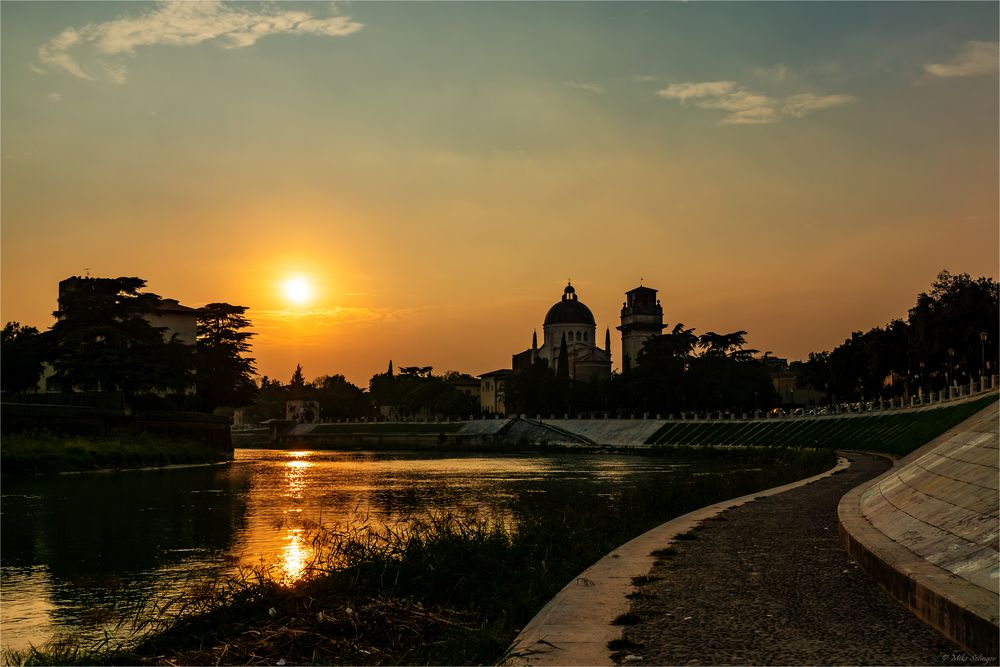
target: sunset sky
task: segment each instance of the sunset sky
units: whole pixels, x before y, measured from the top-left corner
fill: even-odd
[[[624,292],[643,283],[660,290],[666,321],[708,331],[748,330],[751,347],[794,359],[841,343],[850,333],[901,317],[941,269],[998,277],[998,3],[979,3],[230,3],[2,2],[2,320],[50,327],[58,280],[74,275],[143,277],[150,291],[194,307],[219,300],[250,307],[258,372],[287,381],[298,362],[308,378],[340,372],[362,386],[389,362],[479,373],[510,366],[510,354],[525,349],[569,277],[597,319],[599,338],[611,326],[615,367],[621,359],[616,326]]]

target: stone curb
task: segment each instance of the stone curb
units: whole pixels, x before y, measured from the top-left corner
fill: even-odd
[[[503,664],[508,666],[539,665],[592,665],[613,666],[607,642],[622,638],[623,626],[612,625],[612,621],[629,610],[630,602],[626,596],[635,590],[632,579],[649,573],[656,561],[651,552],[669,546],[676,536],[690,531],[703,521],[730,509],[763,497],[774,495],[815,482],[850,466],[848,459],[838,457],[838,463],[826,472],[791,483],[710,505],[673,519],[638,536],[603,557],[568,584],[548,602],[522,630],[508,650],[510,655]]]
[[[861,501],[863,494],[908,464],[941,445],[957,434],[967,430],[969,423],[982,418],[984,412],[997,409],[993,404],[902,459],[895,461],[893,467],[881,475],[858,486],[844,495],[838,506],[838,532],[848,554],[892,596],[921,620],[953,641],[974,656],[994,657],[998,655],[998,599],[996,595],[926,560],[890,538],[870,523],[862,512]]]

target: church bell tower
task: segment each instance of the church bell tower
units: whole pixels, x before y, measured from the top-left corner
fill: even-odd
[[[656,296],[658,290],[642,286],[626,292],[626,300],[621,311],[621,325],[616,328],[622,333],[622,373],[629,372],[635,365],[644,342],[651,336],[659,335],[664,328],[662,307]]]

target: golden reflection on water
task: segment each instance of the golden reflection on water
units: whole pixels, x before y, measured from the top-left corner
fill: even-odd
[[[314,556],[312,548],[305,543],[303,529],[288,529],[287,539],[289,543],[282,549],[281,558],[282,578],[287,581],[292,582],[303,576],[310,560]]]
[[[283,581],[293,582],[304,575],[310,562],[315,556],[315,550],[311,544],[307,542],[307,533],[303,528],[293,527],[286,527],[286,543],[282,548],[278,558]],[[307,483],[306,470],[315,464],[307,458],[311,455],[312,451],[290,451],[287,455],[291,458],[285,464],[287,488],[285,497],[292,501],[291,506],[284,510],[285,515],[302,513],[302,508],[298,506],[303,499],[303,492]]]

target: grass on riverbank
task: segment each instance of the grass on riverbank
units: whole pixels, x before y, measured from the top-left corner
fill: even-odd
[[[501,658],[521,627],[573,577],[613,548],[663,521],[705,505],[809,476],[834,465],[834,452],[771,448],[760,454],[761,468],[687,477],[683,483],[650,482],[568,505],[523,507],[509,522],[445,515],[392,527],[317,531],[314,538],[319,554],[304,579],[290,586],[280,585],[273,570],[257,569],[186,602],[188,612],[162,619],[166,628],[110,652],[105,644],[95,651],[7,654],[8,663],[38,664],[493,664]]]
[[[867,413],[862,415],[813,419],[809,418],[793,418],[777,420],[698,422],[675,422],[664,425],[647,440],[647,444],[685,446],[796,446],[881,452],[899,456],[904,456],[975,414],[997,399],[997,394],[966,403],[912,412]]]
[[[184,440],[146,432],[132,432],[124,430],[96,435],[69,435],[45,431],[5,434],[0,449],[0,472],[7,474],[23,474],[134,468],[186,464],[214,463],[232,458],[229,453],[193,440]]]

